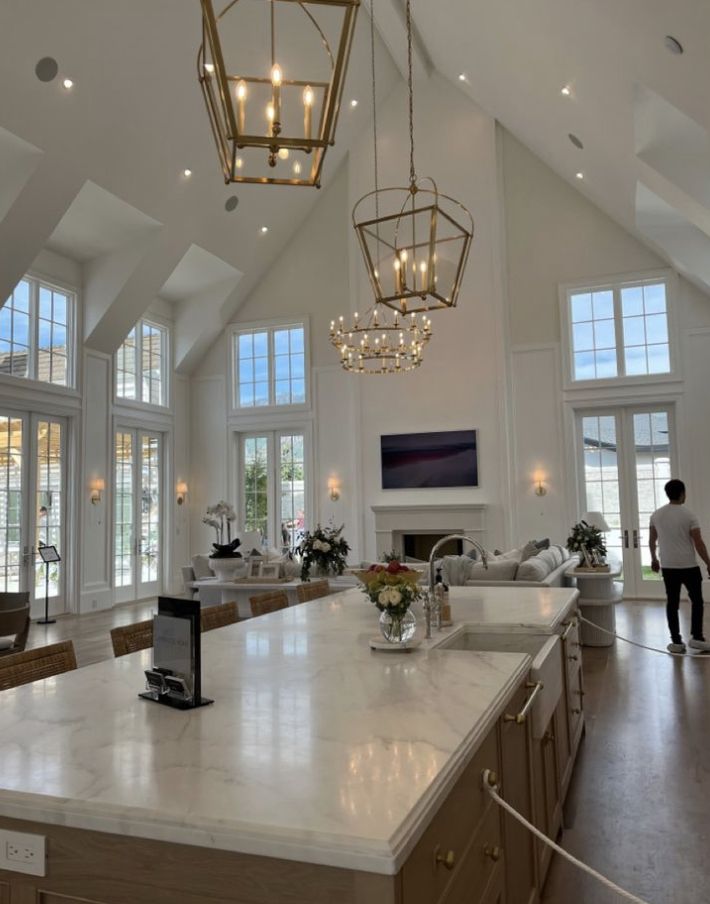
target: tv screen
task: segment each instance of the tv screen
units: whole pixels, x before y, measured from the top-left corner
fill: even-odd
[[[382,489],[426,488],[433,487],[478,487],[477,448],[477,432],[473,430],[381,436]]]

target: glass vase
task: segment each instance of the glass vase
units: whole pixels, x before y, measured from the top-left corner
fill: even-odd
[[[415,633],[416,627],[416,617],[410,608],[403,612],[396,612],[385,608],[381,613],[379,621],[380,630],[382,635],[387,642],[394,644],[404,644],[411,640]]]

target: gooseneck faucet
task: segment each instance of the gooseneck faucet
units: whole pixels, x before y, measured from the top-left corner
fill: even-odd
[[[432,611],[435,605],[435,598],[434,594],[435,582],[435,564],[436,554],[441,546],[451,540],[459,540],[467,542],[480,553],[482,564],[486,570],[488,566],[487,553],[478,541],[464,534],[452,534],[441,538],[433,545],[429,558],[429,572],[428,595],[425,599],[424,607],[426,622],[426,639],[431,639],[431,623]]]

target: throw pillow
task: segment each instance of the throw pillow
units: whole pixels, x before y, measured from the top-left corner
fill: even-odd
[[[466,584],[469,585],[476,582],[487,582],[510,581],[514,581],[519,565],[515,560],[509,559],[507,560],[498,560],[489,564],[487,569],[480,563],[475,564],[470,570]]]
[[[443,558],[442,563],[442,576],[445,583],[449,586],[462,586],[468,578],[470,572],[475,566],[474,562],[465,555],[448,555]]]
[[[528,559],[538,554],[539,551],[536,545],[535,541],[529,541],[523,546],[522,551],[521,562],[524,562]]]
[[[550,538],[546,538],[538,541],[531,541],[535,543],[538,550],[548,549],[550,546]]]
[[[549,563],[540,558],[544,553],[531,557],[519,565],[516,577],[516,581],[523,581],[539,583],[545,579],[552,569]]]
[[[195,580],[203,580],[209,578],[213,578],[215,575],[211,568],[209,558],[207,555],[195,555],[190,559],[195,576]]]

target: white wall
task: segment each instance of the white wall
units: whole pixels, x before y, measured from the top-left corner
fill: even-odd
[[[499,128],[503,167],[509,315],[511,342],[510,368],[512,387],[514,453],[512,468],[514,534],[519,540],[543,534],[562,541],[579,513],[573,464],[570,406],[563,400],[559,290],[560,284],[665,268],[665,263],[631,234],[624,230],[560,178],[504,129]],[[707,390],[710,379],[710,358],[707,354],[710,324],[710,299],[681,277],[673,301],[678,328],[684,381],[667,388],[666,396],[677,404],[679,471],[688,484],[691,501],[710,529],[710,500],[705,473],[704,450],[710,440],[710,407]],[[544,473],[548,494],[542,498],[534,494],[534,474]],[[644,396],[649,403],[661,399],[660,389]]]

